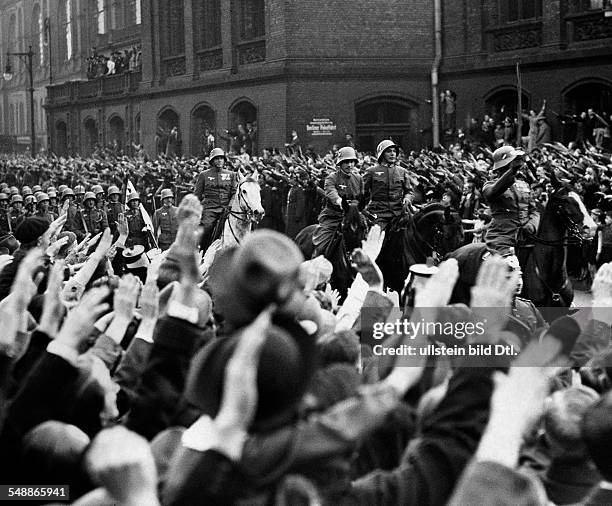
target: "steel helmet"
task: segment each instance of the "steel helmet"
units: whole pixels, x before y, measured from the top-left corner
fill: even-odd
[[[51,192],[52,191],[56,191],[56,188],[53,186],[49,186],[47,189],[47,193]]]
[[[68,188],[68,186],[64,184],[63,184],[59,186],[58,189],[59,192],[61,193],[65,192],[63,191]]]
[[[77,185],[74,189],[74,193],[77,195],[83,195],[85,194],[85,190],[84,186],[80,185]]]
[[[51,198],[57,198],[57,191],[56,193],[55,189],[48,189],[47,193],[50,199]]]
[[[113,185],[109,187],[107,193],[109,197],[114,194],[118,194],[120,195],[121,193],[118,187]]]
[[[30,187],[28,186],[24,186],[22,189],[22,195],[25,196],[32,195],[33,193]]]
[[[36,199],[37,203],[38,204],[44,201],[49,201],[49,197],[48,194],[41,191],[36,195]]]
[[[376,157],[378,162],[380,163],[382,156],[387,149],[394,147],[398,150],[398,147],[393,141],[389,140],[383,140],[383,141],[379,143],[376,149]]]
[[[89,191],[84,194],[83,202],[87,201],[88,200],[93,200],[97,201],[97,198],[93,191]]]
[[[210,153],[209,157],[209,161],[213,162],[212,161],[216,158],[218,157],[222,157],[226,160],[226,156],[222,148],[214,148]]]
[[[18,194],[12,195],[10,203],[12,204],[18,202],[24,203],[23,202],[24,200],[22,196]]]
[[[8,201],[9,199],[8,195],[6,193],[2,192],[0,194],[0,201]]]
[[[174,198],[174,195],[171,189],[163,189],[161,192],[161,200],[163,200],[166,198]]]
[[[343,147],[338,151],[337,156],[337,165],[344,161],[353,161],[357,162],[357,156],[355,150],[351,147]]]
[[[11,195],[15,195],[19,194],[19,189],[17,187],[13,186],[10,189],[10,193]]]
[[[33,195],[27,195],[25,198],[25,205],[27,205],[31,203],[35,203],[36,201],[36,197]]]
[[[140,201],[140,198],[138,193],[132,193],[128,195],[127,199],[127,203],[132,202],[130,201],[136,200]]]
[[[97,194],[104,193],[104,191],[101,185],[95,185],[91,188],[91,192],[92,192],[97,195]]]
[[[33,193],[36,194],[38,192],[42,192],[42,187],[39,185],[34,185],[32,188]]]
[[[493,156],[493,163],[494,161],[493,170],[495,171],[506,166],[512,162],[516,158],[525,154],[522,150],[518,150],[511,146],[502,146],[494,151]]]
[[[74,191],[70,188],[67,188],[63,191],[61,199],[62,198],[63,199],[69,196],[73,196],[75,195]]]

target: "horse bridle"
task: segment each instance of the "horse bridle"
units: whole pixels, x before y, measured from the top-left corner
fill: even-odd
[[[559,202],[554,204],[553,210],[556,216],[560,217],[564,223],[567,231],[562,240],[550,241],[539,238],[537,234],[527,233],[526,235],[535,242],[547,246],[556,246],[581,245],[584,241],[580,227],[580,224],[570,218],[568,214],[565,210],[561,202]]]
[[[238,202],[241,209],[246,208],[245,210],[235,211],[228,207],[227,212],[228,217],[232,216],[242,223],[253,224],[258,222],[255,216],[255,212],[249,203],[247,199],[243,197],[241,189],[243,184],[257,182],[251,178],[247,178],[238,184],[237,188]],[[240,244],[240,240],[238,238],[231,225],[231,223],[228,219],[228,226],[232,235],[238,244]]]

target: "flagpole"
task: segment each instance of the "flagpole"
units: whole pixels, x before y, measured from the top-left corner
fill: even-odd
[[[517,116],[518,120],[517,125],[517,146],[520,147],[522,143],[522,81],[520,67],[520,60],[517,60],[516,68],[517,80],[517,93],[518,97],[517,106]]]

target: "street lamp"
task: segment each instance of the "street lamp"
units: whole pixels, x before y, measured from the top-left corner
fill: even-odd
[[[29,75],[29,87],[27,90],[30,96],[30,123],[31,145],[31,151],[32,157],[36,155],[35,121],[34,110],[34,93],[33,70],[33,59],[34,53],[30,45],[28,52],[7,52],[7,61],[3,77],[6,82],[10,81],[13,77],[12,68],[10,62],[10,56],[17,56],[27,63]],[[27,61],[22,59],[27,58]]]

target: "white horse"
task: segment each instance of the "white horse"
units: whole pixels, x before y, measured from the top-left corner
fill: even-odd
[[[213,262],[217,252],[227,248],[239,246],[246,235],[252,231],[254,225],[258,223],[264,217],[265,213],[261,203],[261,189],[258,182],[259,175],[257,170],[247,177],[238,171],[237,189],[230,201],[229,209],[221,237],[213,242],[207,250],[204,256],[200,271],[205,276]]]

